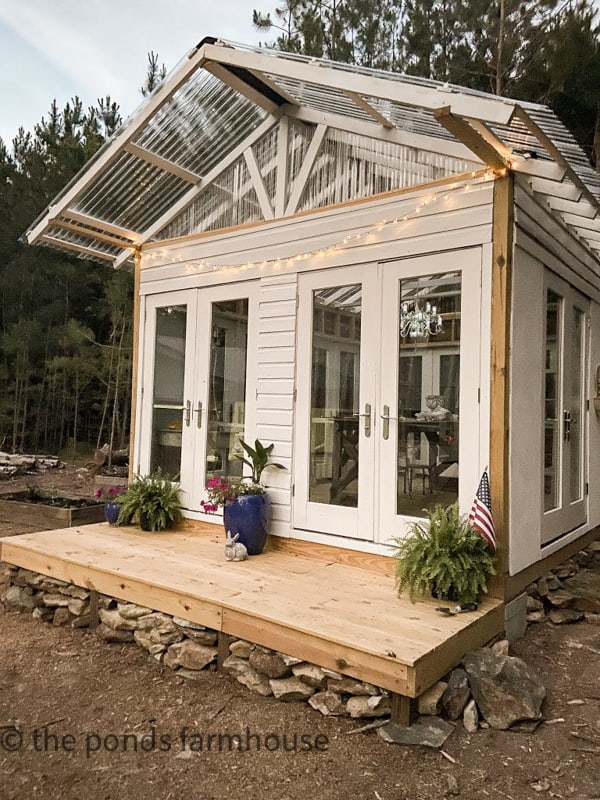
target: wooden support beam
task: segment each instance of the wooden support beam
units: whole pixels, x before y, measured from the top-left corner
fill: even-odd
[[[237,92],[268,112],[269,113],[275,113],[279,108],[278,104],[266,97],[263,93],[256,89],[216,61],[208,61],[204,64],[204,68],[224,83],[228,85]],[[264,81],[261,75],[259,80]]]
[[[132,353],[131,403],[130,414],[129,474],[128,478],[131,482],[137,471],[134,464],[135,444],[140,432],[136,429],[137,419],[138,386],[140,366],[140,343],[141,333],[140,329],[141,319],[140,309],[141,301],[140,289],[141,279],[141,253],[136,250],[134,263],[133,320]]]
[[[350,91],[344,92],[358,107],[364,111],[376,121],[384,127],[390,129],[394,127],[393,122],[382,114],[364,98],[358,93]]]
[[[218,635],[217,669],[218,670],[222,670],[223,662],[229,657],[230,653],[229,646],[235,640],[235,638],[219,630]]]
[[[135,245],[139,242],[140,238],[139,234],[131,230],[115,224],[107,222],[87,214],[70,209],[67,209],[60,215],[75,222],[79,222],[83,224],[97,229],[103,232],[110,233],[123,238]],[[51,217],[50,221],[56,219],[56,217]]]
[[[270,199],[267,192],[254,152],[250,146],[243,153],[260,206],[264,219],[269,220],[274,218],[273,210]]]
[[[480,159],[490,167],[499,169],[508,167],[507,162],[500,152],[488,141],[481,136],[466,120],[452,112],[450,105],[434,110],[434,117],[440,124],[467,147]]]
[[[277,170],[275,200],[275,216],[279,218],[284,216],[285,212],[288,174],[288,148],[289,122],[287,116],[283,116],[279,123],[277,145]]]
[[[100,624],[99,612],[99,593],[95,590],[91,590],[89,597],[89,629],[95,629]]]
[[[499,559],[498,574],[490,586],[490,596],[503,599],[508,572],[509,520],[509,445],[510,339],[513,260],[514,214],[514,178],[510,174],[505,177],[496,179],[494,184],[491,322],[490,450],[490,481],[492,500],[492,510],[495,526]]]
[[[201,181],[202,176],[184,168],[177,164],[141,146],[134,142],[130,142],[126,145],[125,150],[132,155],[162,170],[174,175],[179,178],[194,185]]]
[[[84,255],[91,259],[97,259],[97,258],[108,261],[112,264],[115,262],[115,256],[112,254],[105,253],[86,246],[76,244],[68,241],[56,238],[47,234],[45,234],[40,237],[40,241],[50,244],[60,249],[64,249],[72,251],[78,254]]]
[[[328,129],[326,125],[318,125],[307,151],[301,168],[294,182],[294,185],[285,211],[286,217],[295,213],[301,197]]]
[[[130,243],[116,237],[116,236],[92,230],[59,218],[49,219],[48,227],[55,227],[73,232],[83,236],[121,248],[132,247]]]
[[[416,699],[395,693],[391,693],[391,717],[390,722],[403,727],[409,727],[418,719]]]

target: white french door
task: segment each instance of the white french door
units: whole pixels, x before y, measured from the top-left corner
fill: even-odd
[[[146,473],[160,467],[164,473],[180,479],[183,508],[199,511],[205,482],[215,475],[242,476],[242,463],[232,457],[241,437],[246,437],[245,431],[254,429],[254,398],[257,331],[257,288],[253,282],[149,296],[146,301],[144,388],[140,427],[140,471]]]
[[[561,279],[547,271],[545,277],[544,385],[543,444],[543,487],[544,515],[542,529],[542,545],[585,523],[587,518],[587,485],[585,444],[586,440],[586,403],[585,380],[587,356],[587,334],[589,315],[589,301]]]
[[[382,543],[404,533],[408,522],[423,515],[423,509],[460,500],[464,511],[477,486],[479,463],[479,439],[480,295],[481,251],[476,249],[447,254],[300,275],[294,514],[295,528]],[[429,329],[418,327],[428,321]]]

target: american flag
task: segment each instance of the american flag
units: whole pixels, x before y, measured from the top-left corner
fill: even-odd
[[[481,535],[494,552],[496,549],[496,544],[495,529],[491,507],[491,497],[488,474],[486,467],[481,478],[470,513],[469,518],[473,526]]]

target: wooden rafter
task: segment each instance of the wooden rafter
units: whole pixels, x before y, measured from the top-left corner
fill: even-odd
[[[582,194],[581,190],[568,181],[560,182],[545,179],[532,176],[529,181],[532,189],[537,193],[562,198],[573,201],[578,201]]]
[[[204,64],[204,68],[220,80],[251,101],[271,114],[276,112],[279,106],[258,90],[254,88],[240,78],[229,71],[220,63],[213,61],[208,61]]]
[[[110,233],[127,240],[135,245],[139,240],[139,234],[129,229],[110,223],[87,214],[70,209],[65,209],[62,216],[87,226],[95,228],[102,232]],[[49,219],[49,223],[56,218],[52,213]],[[55,207],[51,207],[52,212]],[[126,244],[122,242],[122,247]]]
[[[89,229],[62,219],[54,219],[49,220],[48,227],[51,228],[56,227],[61,229],[70,231],[79,235],[85,236],[107,244],[121,248],[133,248],[134,245],[114,236]]]
[[[66,249],[81,254],[85,255],[92,259],[99,258],[114,263],[116,259],[114,255],[95,250],[92,248],[56,238],[48,234],[44,234],[40,237],[41,241],[51,245],[60,249]]]
[[[394,126],[390,119],[383,115],[372,105],[358,93],[351,91],[345,91],[344,93],[360,108],[372,117],[377,122],[386,128],[393,128]]]
[[[503,153],[499,152],[492,142],[485,138],[466,120],[453,112],[450,105],[434,110],[434,117],[440,124],[466,146],[484,163],[491,167],[500,169],[508,167],[508,163]]]
[[[146,162],[195,185],[202,179],[202,176],[184,168],[177,164],[133,142],[129,142],[125,148],[127,152]]]
[[[598,215],[598,209],[594,207],[585,200],[577,201],[560,198],[550,195],[545,195],[544,198],[551,208],[555,210],[572,214],[587,219],[595,219]]]

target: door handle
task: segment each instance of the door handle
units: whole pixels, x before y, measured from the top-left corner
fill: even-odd
[[[563,414],[563,437],[565,441],[570,441],[571,429],[572,416],[570,411],[564,409]]]
[[[371,405],[366,402],[364,413],[355,412],[351,415],[360,418],[364,418],[364,431],[365,437],[369,438],[371,434]]]
[[[186,403],[184,410],[184,418],[186,426],[189,427],[191,422],[191,402],[189,399]]]
[[[382,431],[384,440],[387,440],[389,437],[389,420],[396,420],[397,418],[389,414],[391,408],[387,405],[383,405],[383,414],[380,415],[380,417],[383,421]]]
[[[202,426],[202,414],[203,408],[202,404],[199,400],[197,406],[197,408],[191,413],[196,413],[197,416],[196,421],[197,427],[199,430]]]

